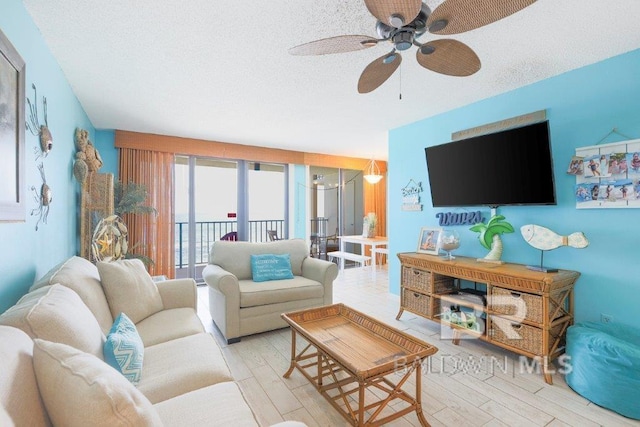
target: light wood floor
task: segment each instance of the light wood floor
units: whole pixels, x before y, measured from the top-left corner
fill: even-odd
[[[555,374],[552,386],[546,384],[540,374],[521,372],[517,355],[478,340],[464,339],[459,346],[452,345],[450,341],[440,339],[440,325],[406,312],[399,321],[395,320],[399,305],[399,297],[388,292],[388,278],[386,270],[379,268],[374,280],[369,267],[344,270],[334,283],[334,302],[342,302],[439,347],[439,351],[423,371],[422,396],[424,413],[431,426],[599,426],[640,426],[640,422],[629,419],[597,406],[572,391],[565,382],[561,374]],[[289,365],[291,335],[288,328],[242,338],[241,342],[228,346],[212,323],[208,308],[208,292],[205,285],[198,288],[198,315],[220,344],[232,373],[257,417],[260,424],[266,426],[285,420],[303,421],[310,426],[347,426],[346,422],[297,370],[287,379],[281,378]],[[391,426],[420,426],[414,412],[389,424]],[[391,410],[401,408],[393,405]]]

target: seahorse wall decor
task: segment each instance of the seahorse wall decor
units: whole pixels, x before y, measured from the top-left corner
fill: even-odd
[[[87,174],[97,172],[103,164],[100,154],[89,139],[87,130],[76,128],[75,132],[76,158],[73,171],[76,178],[81,184],[85,182]]]

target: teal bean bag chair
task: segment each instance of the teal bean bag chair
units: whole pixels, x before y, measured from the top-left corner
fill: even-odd
[[[579,394],[596,404],[614,411],[629,418],[640,419],[640,330],[625,325],[585,322],[568,327],[566,353],[570,358],[571,368],[565,378],[568,385]]]

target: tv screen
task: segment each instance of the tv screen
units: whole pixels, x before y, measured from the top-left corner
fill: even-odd
[[[433,207],[528,205],[556,204],[554,184],[553,164],[549,136],[548,121],[522,127],[425,148],[427,166]]]

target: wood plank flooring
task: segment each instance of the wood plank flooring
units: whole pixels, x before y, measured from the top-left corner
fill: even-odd
[[[373,277],[370,267],[345,269],[334,283],[334,302],[343,302],[352,307],[438,347],[439,351],[423,369],[422,396],[425,417],[432,426],[577,426],[640,426],[640,422],[626,418],[593,404],[571,390],[560,373],[553,374],[553,385],[546,384],[542,375],[522,369],[518,356],[510,352],[477,340],[465,339],[457,346],[446,340],[440,338],[440,325],[407,312],[399,320],[395,320],[399,306],[399,297],[388,292],[388,278],[386,270],[379,268]],[[198,313],[206,327],[218,341],[232,373],[261,425],[266,426],[286,420],[296,420],[304,422],[311,427],[348,426],[347,422],[314,388],[296,369],[288,380],[282,377],[289,365],[291,334],[288,328],[242,338],[241,342],[228,346],[212,323],[208,307],[208,293],[206,285],[198,287]],[[414,412],[386,425],[393,426],[420,426]],[[410,392],[416,392],[413,379],[405,385]],[[387,411],[403,409],[404,401],[390,407]]]

